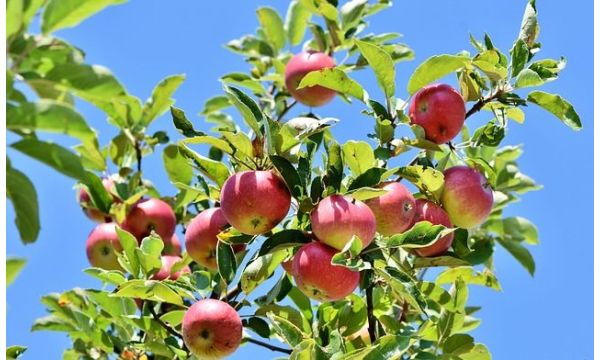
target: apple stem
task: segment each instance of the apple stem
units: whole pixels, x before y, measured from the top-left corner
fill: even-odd
[[[244,339],[248,342],[268,349],[272,351],[281,352],[281,353],[290,354],[292,353],[292,350],[276,346],[262,341],[251,338],[248,338],[250,337]]]

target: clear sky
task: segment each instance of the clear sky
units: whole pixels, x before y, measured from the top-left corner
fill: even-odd
[[[496,359],[591,359],[593,350],[593,219],[592,196],[593,192],[592,35],[593,26],[592,1],[565,2],[555,1],[538,1],[542,48],[541,58],[567,56],[568,64],[558,80],[544,86],[544,91],[560,93],[571,101],[580,114],[585,129],[578,133],[572,131],[550,115],[533,106],[525,110],[527,117],[524,125],[511,124],[505,144],[525,144],[525,152],[520,162],[521,170],[545,186],[543,190],[525,195],[523,201],[511,207],[507,215],[519,215],[532,219],[539,228],[541,245],[532,249],[538,267],[534,279],[503,249],[496,250],[495,263],[503,291],[499,293],[486,289],[472,288],[469,304],[484,306],[479,316],[484,322],[474,333],[476,340],[486,344]],[[231,71],[244,71],[248,68],[241,57],[228,52],[221,46],[229,40],[254,31],[258,24],[254,12],[259,5],[271,5],[284,13],[288,1],[258,0],[182,1],[134,0],[124,5],[110,8],[74,28],[57,33],[85,51],[88,62],[108,66],[133,94],[145,99],[157,81],[169,74],[186,73],[188,78],[176,93],[177,106],[183,108],[199,129],[209,129],[197,115],[206,99],[221,92],[218,77]],[[7,214],[7,254],[27,257],[29,263],[8,291],[7,343],[29,346],[25,359],[57,359],[70,342],[62,333],[29,332],[33,320],[46,314],[38,299],[44,294],[79,287],[99,287],[99,283],[81,272],[88,265],[84,250],[85,238],[94,225],[83,216],[75,200],[74,181],[9,150],[14,166],[26,172],[37,186],[40,201],[42,230],[37,243],[25,247],[20,244],[13,222],[14,213],[10,205]],[[434,1],[398,0],[393,8],[371,18],[371,30],[375,32],[402,32],[404,39],[416,52],[416,60],[397,66],[398,96],[403,98],[406,81],[416,66],[430,55],[470,50],[468,32],[480,38],[487,31],[498,47],[507,52],[518,32],[525,1],[438,0]],[[359,113],[360,105],[349,106],[338,99],[320,110],[319,114],[342,119],[333,131],[343,141],[352,138],[363,138],[372,129],[372,120]],[[145,172],[164,194],[175,192],[163,171],[159,152],[145,162]],[[104,145],[116,133],[97,109],[82,103],[79,108],[99,132]],[[248,344],[236,352],[231,359],[270,358],[278,355]],[[373,95],[379,94],[372,73],[365,71],[356,76]],[[168,129],[173,138],[177,139],[169,116],[164,116],[153,124],[152,130]],[[467,122],[479,124],[490,116],[480,115]]]

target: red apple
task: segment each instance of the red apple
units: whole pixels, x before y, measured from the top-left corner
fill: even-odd
[[[224,184],[221,190],[220,201],[223,214],[228,223],[244,234],[255,235],[261,234],[271,230],[287,215],[291,202],[291,195],[284,181],[272,171],[243,171],[230,176]]]
[[[174,264],[183,259],[181,257],[177,256],[164,255],[161,258],[162,265],[158,272],[153,275],[152,278],[154,280],[165,280],[167,279],[172,280],[176,280],[184,273],[191,273],[190,269],[187,265],[175,273],[171,273],[171,268],[172,270]]]
[[[341,250],[355,236],[359,237],[363,244],[363,248],[368,246],[373,239],[376,232],[376,220],[374,215],[370,208],[364,203],[348,196],[336,195],[331,195],[321,200],[318,205],[314,208],[310,215],[313,233],[318,240],[336,249]]]
[[[185,237],[186,250],[192,259],[201,265],[212,270],[217,270],[216,255],[216,249],[219,241],[217,235],[230,225],[225,218],[221,209],[217,207],[205,210],[200,213],[191,221],[186,230]],[[233,245],[234,252],[239,252],[245,250],[245,244]]]
[[[225,302],[214,299],[204,299],[195,303],[188,309],[184,315],[182,325],[182,335],[185,343],[188,348],[194,355],[200,359],[219,359],[231,354],[239,347],[242,337],[242,323],[238,314],[235,309]]]
[[[164,244],[163,255],[181,256],[181,243],[176,233],[174,233],[169,240],[170,241],[165,241]]]
[[[302,52],[294,56],[287,64],[285,70],[285,81],[287,89],[292,97],[301,103],[311,106],[321,106],[331,101],[336,95],[335,91],[318,85],[297,89],[298,86],[305,75],[313,71],[335,67],[335,61],[325,53],[312,51]]]
[[[90,219],[94,221],[99,223],[108,222],[112,221],[110,215],[104,213],[95,207],[92,201],[90,194],[89,195],[88,190],[85,186],[79,187],[78,197],[78,201],[85,215]],[[107,177],[102,179],[102,183],[104,187],[108,192],[112,194],[115,188],[115,184],[113,180]],[[120,202],[119,198],[113,195],[112,197],[114,202]]]
[[[444,171],[444,189],[442,194],[441,201],[451,220],[457,226],[463,228],[471,228],[479,225],[487,219],[493,207],[493,191],[487,179],[478,170],[465,166],[454,166]]]
[[[447,213],[438,205],[431,201],[423,199],[416,199],[416,211],[414,220],[414,224],[421,221],[427,221],[434,225],[442,225],[449,228],[453,227],[453,226]],[[452,244],[452,242],[455,234],[451,233],[439,239],[429,246],[414,249],[415,253],[423,257],[431,257],[440,255],[446,252]]]
[[[139,202],[133,206],[127,215],[121,227],[133,235],[141,242],[143,238],[147,237],[153,229],[165,242],[171,238],[174,233],[176,224],[176,217],[170,205],[160,199],[150,198]]]
[[[389,192],[379,197],[367,200],[366,203],[372,211],[376,219],[377,227],[377,231],[384,236],[390,236],[401,233],[408,229],[412,224],[415,212],[415,199],[409,190],[403,185],[397,182],[389,182],[377,186]]]
[[[122,249],[118,235],[116,231],[116,223],[103,223],[96,226],[90,233],[86,242],[86,252],[88,260],[92,266],[108,270],[122,270],[115,252],[120,252]]]
[[[292,274],[293,260],[294,259],[289,259],[291,260],[283,261],[281,264],[282,268],[289,274]]]
[[[319,242],[312,242],[302,246],[294,256],[292,264],[292,274],[298,288],[310,298],[320,301],[333,301],[342,299],[353,292],[358,285],[360,277],[359,272],[352,271],[345,267],[333,265],[331,263],[332,258],[337,251]]]
[[[412,99],[409,109],[409,115],[412,124],[420,125],[425,130],[425,138],[437,144],[442,144],[451,140],[461,131],[465,118],[465,106],[464,101],[460,93],[450,86],[445,84],[434,84],[426,86],[417,92]]]

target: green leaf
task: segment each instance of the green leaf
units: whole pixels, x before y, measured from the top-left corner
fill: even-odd
[[[136,254],[136,250],[138,247],[138,241],[132,234],[117,227],[116,229],[123,252],[124,256],[127,261],[129,266],[129,270],[134,277],[138,276],[140,269],[140,264]]]
[[[255,333],[264,338],[269,338],[271,333],[269,325],[266,321],[259,317],[249,317],[251,318],[241,320],[244,327],[249,328],[255,332]]]
[[[90,16],[111,5],[122,4],[127,0],[49,0],[42,15],[42,32],[46,34],[64,28],[75,26]]]
[[[472,336],[465,334],[454,334],[446,339],[444,343],[442,348],[445,355],[459,355],[470,351],[474,346],[474,339]]]
[[[174,101],[170,98],[185,79],[185,75],[179,74],[181,75],[172,75],[165,78],[159,82],[153,90],[151,97],[147,100],[142,109],[142,113],[140,121],[143,126],[147,126],[155,119],[167,111]]]
[[[8,346],[6,350],[6,356],[7,360],[15,360],[19,358],[27,349],[26,347],[22,346]]]
[[[278,13],[275,9],[268,7],[262,7],[257,10],[257,14],[259,22],[261,26],[265,33],[266,37],[274,46],[276,50],[282,49],[285,45],[286,41],[285,32],[284,28],[283,21]]]
[[[237,88],[226,86],[228,85],[223,85],[229,99],[234,106],[238,109],[247,125],[254,131],[257,136],[262,136],[259,125],[263,120],[263,113],[255,102],[249,97]]]
[[[531,276],[533,276],[535,272],[535,262],[531,254],[528,249],[521,245],[519,242],[500,239],[496,240],[522,265],[527,269]]]
[[[547,93],[542,91],[532,91],[527,97],[527,101],[537,105],[548,111],[554,115],[573,130],[580,130],[582,127],[579,116],[576,112],[571,104],[559,95]]]
[[[180,152],[178,145],[171,144],[166,147],[163,152],[163,163],[170,181],[173,183],[182,183],[187,185],[191,182],[193,175],[192,168],[187,159]]]
[[[253,77],[245,73],[239,72],[235,72],[233,73],[229,73],[221,77],[221,81],[226,84],[236,85],[247,88],[256,94],[262,95],[266,92],[260,80]]]
[[[498,118],[508,117],[519,123],[523,123],[525,120],[525,114],[521,109],[517,107],[513,107],[497,102],[489,102],[481,109],[493,112]]]
[[[19,170],[13,168],[7,160],[6,179],[6,190],[7,196],[12,202],[15,213],[15,223],[19,231],[21,241],[25,244],[34,242],[37,238],[40,228],[38,202],[36,189],[27,176]]]
[[[539,86],[545,83],[544,79],[543,79],[534,71],[528,68],[522,70],[518,75],[515,81],[515,88],[519,88],[532,87]]]
[[[397,174],[414,184],[421,191],[430,193],[438,199],[441,195],[443,189],[444,181],[443,173],[432,168],[418,165],[411,165],[399,169]]]
[[[98,279],[105,283],[116,285],[118,286],[126,282],[127,280],[121,271],[113,270],[106,270],[98,268],[88,268],[84,270],[85,273]]]
[[[355,40],[355,43],[363,57],[365,58],[375,73],[379,85],[383,90],[387,99],[393,96],[395,92],[395,66],[393,61],[389,54],[382,48],[377,45],[359,40]]]
[[[418,66],[413,73],[408,81],[407,90],[410,95],[412,95],[426,85],[447,75],[460,69],[470,63],[470,59],[466,57],[444,54],[430,57]]]
[[[158,271],[162,267],[161,258],[161,254],[164,247],[164,241],[153,231],[152,234],[142,240],[139,248],[135,249],[135,252],[140,264],[142,270],[145,276],[148,277]]]
[[[449,267],[451,268],[461,266],[468,266],[471,264],[466,261],[456,257],[447,255],[448,256],[428,257],[418,257],[416,258],[413,266],[416,268],[439,267]]]
[[[162,302],[179,305],[183,305],[183,301],[180,295],[179,295],[168,286],[160,281],[152,280],[147,280],[136,279],[127,282],[121,285],[113,296],[119,297],[136,298],[152,301]]]
[[[209,178],[215,182],[220,188],[230,175],[229,170],[226,165],[220,162],[215,161],[204,157],[198,154],[185,145],[181,144],[180,143],[179,148],[180,152],[186,157],[193,160],[198,169]]]
[[[537,18],[537,12],[535,4],[535,0],[530,0],[526,6],[524,13],[518,38],[525,42],[526,45],[530,48],[532,48],[536,41],[539,34],[540,30]]]
[[[365,103],[368,101],[368,94],[359,83],[352,79],[343,71],[337,68],[324,68],[324,69],[313,71],[304,76],[298,86],[298,89],[319,85],[323,87],[331,89],[339,93],[351,96]]]
[[[496,219],[490,220],[485,224],[485,228],[497,234],[506,240],[513,241],[524,241],[529,244],[535,245],[539,244],[538,231],[535,225],[530,221],[522,217],[511,217],[503,219]]]
[[[18,142],[11,144],[11,147],[26,155],[43,163],[53,168],[63,174],[70,177],[81,180],[85,180],[85,173],[79,157],[72,152],[57,144],[41,141],[34,138],[25,138]]]
[[[511,64],[512,70],[511,74],[513,78],[518,75],[524,68],[529,59],[529,50],[526,43],[521,39],[517,39],[513,46],[511,50]]]
[[[269,319],[272,323],[275,330],[290,346],[295,346],[300,343],[303,339],[303,334],[301,330],[295,325],[289,321],[272,313],[268,313],[267,315]]]
[[[258,255],[261,256],[291,247],[297,246],[308,243],[312,241],[310,237],[304,232],[300,230],[294,229],[286,229],[278,232],[272,235],[265,240],[261,246]]]
[[[25,265],[26,261],[25,259],[21,258],[8,257],[6,261],[6,285],[7,287],[13,282],[20,272]]]
[[[216,254],[218,269],[222,279],[228,284],[234,279],[237,268],[237,262],[231,245],[227,244],[223,242],[219,241],[217,247]]]
[[[433,225],[428,221],[420,221],[415,224],[408,230],[400,234],[394,235],[384,242],[385,246],[391,248],[395,247],[412,248],[419,248],[429,246],[441,238],[454,232],[455,229],[446,227],[442,225]]]
[[[493,289],[497,291],[501,290],[500,285],[495,275],[489,270],[485,269],[481,272],[477,272],[473,267],[467,266],[459,266],[444,271],[438,275],[435,282],[439,285],[453,283],[460,277],[468,284],[485,286]]]
[[[98,65],[76,64],[65,63],[56,65],[46,75],[44,79],[53,82],[59,89],[74,91],[75,94],[99,107],[104,110],[114,100],[126,99],[126,92],[124,88],[107,68]]]
[[[111,207],[113,201],[112,197],[103,185],[102,180],[98,176],[93,173],[89,171],[85,171],[85,177],[81,182],[85,185],[95,207],[104,213],[108,213]]]
[[[85,143],[96,141],[96,133],[86,122],[84,118],[73,108],[67,105],[51,100],[41,99],[33,103],[23,103],[18,106],[8,106],[6,116],[6,125],[8,130],[14,130],[22,132],[42,131],[68,135],[78,139]]]
[[[406,352],[410,346],[410,337],[406,336],[397,335],[393,335],[385,335],[379,338],[375,344],[379,346],[377,350],[368,354],[365,358],[365,360],[390,359],[400,359],[402,354]]]
[[[255,315],[260,316],[266,316],[270,313],[275,315],[288,321],[297,327],[298,329],[302,329],[308,332],[310,332],[311,327],[307,320],[308,319],[303,318],[302,314],[297,310],[291,306],[285,306],[274,304],[267,304],[269,305],[262,306],[256,310]]]
[[[6,3],[6,37],[7,39],[13,35],[20,31],[23,26],[24,21],[23,20],[24,5],[23,0],[8,0]]]
[[[347,242],[342,250],[334,255],[331,260],[332,265],[344,266],[354,271],[359,271],[371,268],[370,264],[364,261],[360,258],[358,256],[362,250],[363,246],[362,242],[357,236],[353,236],[351,240]]]
[[[307,25],[309,23],[312,16],[311,12],[303,5],[301,1],[293,0],[290,3],[286,17],[285,24],[285,29],[289,42],[294,46],[300,44],[304,38]]]
[[[287,255],[287,251],[279,251],[274,252],[259,256],[248,264],[241,275],[241,286],[244,293],[248,294],[254,290],[259,285],[272,275],[275,270]]]
[[[501,63],[501,58],[499,52],[496,50],[488,50],[475,56],[473,60],[473,65],[475,66],[485,73],[491,80],[496,81],[504,79],[508,76],[508,71],[506,67]]]
[[[299,175],[295,167],[286,159],[282,157],[275,155],[271,155],[270,158],[273,164],[282,176],[287,186],[290,190],[294,198],[298,199],[302,198],[306,191],[303,186]]]
[[[227,96],[216,96],[209,99],[205,102],[204,107],[200,115],[207,115],[211,113],[215,112],[228,107],[232,105]]]
[[[326,0],[300,0],[303,5],[312,12],[318,15],[321,15],[327,19],[333,21],[337,21],[338,17],[338,12],[335,6],[331,4]]]
[[[482,344],[476,344],[468,353],[464,353],[460,355],[460,360],[492,360],[492,357],[488,349]]]
[[[352,140],[345,143],[342,148],[342,155],[344,163],[348,165],[354,176],[358,176],[370,169],[375,165],[375,157],[372,148],[367,142],[361,141],[354,141]]]
[[[352,198],[358,200],[363,201],[385,195],[388,191],[380,188],[363,187],[363,188],[356,189],[348,193]]]
[[[369,5],[367,0],[354,0],[346,2],[341,8],[342,22],[343,31],[347,31],[358,26],[361,22]]]

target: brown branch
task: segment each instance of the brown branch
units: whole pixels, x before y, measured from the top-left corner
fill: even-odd
[[[479,111],[488,103],[494,100],[499,97],[502,93],[502,91],[501,90],[497,90],[494,94],[486,98],[478,100],[472,107],[472,108],[468,110],[465,116],[465,120],[474,114]]]
[[[241,285],[241,283],[238,283],[236,287],[228,291],[227,294],[220,299],[222,301],[228,302],[237,297],[242,290]]]
[[[245,340],[256,345],[269,349],[269,350],[283,353],[287,354],[291,354],[292,350],[276,346],[262,341],[251,338],[245,338]]]
[[[284,115],[292,108],[297,104],[297,101],[295,99],[293,102],[286,106],[283,110],[278,116],[276,120],[278,122],[280,122],[283,118]]]
[[[148,307],[149,311],[152,316],[161,326],[167,330],[167,332],[176,337],[182,340],[183,340],[183,338],[181,334],[180,334],[175,330],[160,319],[156,313],[152,305],[151,305],[149,306]],[[184,342],[184,346],[185,348],[185,344]]]
[[[370,340],[373,345],[377,339],[375,331],[376,327],[376,320],[373,313],[373,292],[372,285],[369,285],[366,289],[367,310],[368,330]]]

